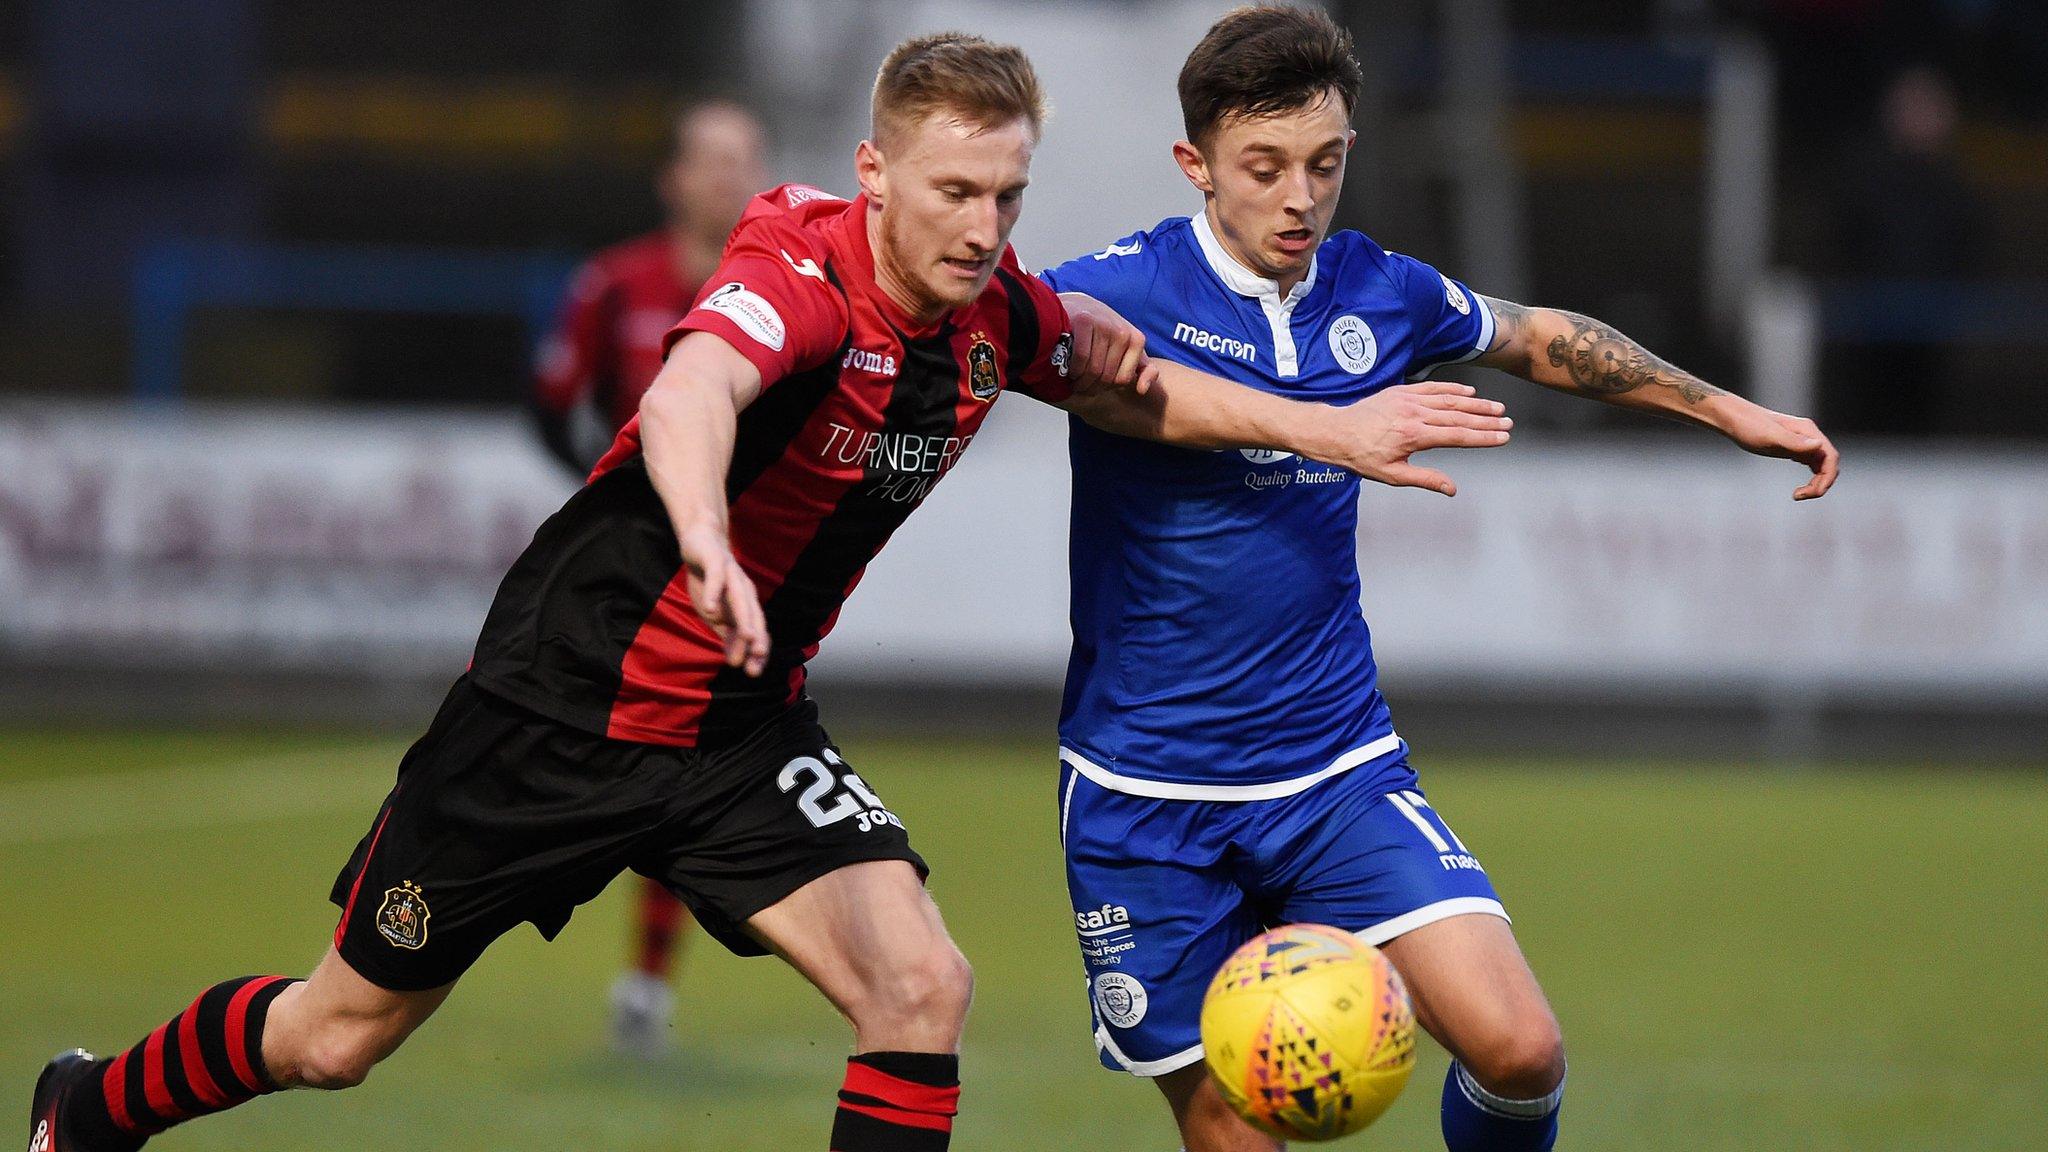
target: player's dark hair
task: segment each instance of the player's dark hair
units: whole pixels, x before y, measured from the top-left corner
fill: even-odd
[[[1349,119],[1362,85],[1362,69],[1354,55],[1352,37],[1319,8],[1260,5],[1235,8],[1216,22],[1188,56],[1177,81],[1187,139],[1200,147],[1223,120],[1233,117],[1256,119],[1312,107],[1334,90]]]
[[[938,33],[906,40],[891,51],[878,72],[872,96],[872,139],[878,142],[934,113],[943,113],[980,129],[994,128],[1020,118],[1028,119],[1035,134],[1040,130],[1049,111],[1036,73],[1022,50],[964,33]]]

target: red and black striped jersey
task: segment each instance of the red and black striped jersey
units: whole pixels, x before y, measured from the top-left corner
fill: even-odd
[[[784,185],[756,199],[742,218],[706,291],[668,337],[699,330],[721,337],[761,369],[764,391],[739,415],[727,488],[732,549],[760,593],[773,649],[760,678],[724,666],[722,646],[689,601],[676,537],[641,456],[638,419],[628,424],[583,488],[546,522],[508,574],[485,622],[471,671],[478,686],[551,718],[618,739],[679,745],[735,739],[800,698],[806,666],[874,554],[960,457],[1000,392],[1013,387],[1054,404],[1066,399],[1067,313],[1052,290],[1024,272],[1007,248],[980,298],[928,325],[915,325],[876,285],[865,198],[849,202],[801,185]]]

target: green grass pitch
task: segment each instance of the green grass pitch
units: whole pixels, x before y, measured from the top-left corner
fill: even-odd
[[[2048,780],[2039,770],[1986,771],[1961,766],[1789,772],[1720,764],[1558,764],[1422,759],[1429,794],[1488,867],[1565,1025],[1572,1063],[1563,1147],[1575,1149],[2017,1150],[2048,1146]],[[216,979],[257,972],[303,973],[318,956],[335,919],[325,889],[385,791],[400,744],[329,737],[53,735],[0,733],[0,1095],[23,1121],[33,1074],[56,1049],[78,1043],[105,1052],[134,1041]],[[676,1057],[643,1067],[605,1053],[603,994],[624,952],[624,904],[616,887],[549,946],[523,928],[491,951],[435,1019],[362,1088],[346,1094],[294,1093],[171,1132],[152,1146],[173,1149],[822,1149],[848,1033],[822,1000],[773,960],[737,960],[694,936],[680,992]],[[902,816],[936,870],[932,887],[979,976],[956,1149],[1168,1150],[1177,1144],[1152,1089],[1095,1067],[1080,969],[1060,883],[1051,746],[868,740],[850,742],[849,758]],[[1431,1046],[1404,1099],[1350,1148],[1437,1148],[1435,1109],[1444,1057]]]

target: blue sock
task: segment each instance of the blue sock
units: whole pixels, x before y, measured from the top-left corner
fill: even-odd
[[[1557,1141],[1563,1082],[1548,1095],[1535,1100],[1515,1101],[1495,1096],[1480,1086],[1454,1060],[1446,1077],[1441,1103],[1441,1128],[1448,1152],[1549,1152]]]

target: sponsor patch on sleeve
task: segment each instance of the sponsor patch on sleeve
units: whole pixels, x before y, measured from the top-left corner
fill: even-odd
[[[1056,343],[1050,355],[1050,364],[1062,378],[1068,375],[1073,341],[1071,332],[1063,332]]]
[[[787,333],[783,319],[771,303],[739,282],[732,282],[722,286],[705,299],[701,306],[724,315],[748,336],[772,351],[781,352],[785,346]]]
[[[1462,315],[1469,315],[1471,311],[1471,304],[1464,290],[1447,276],[1439,273],[1446,289],[1446,296],[1448,304]]]

